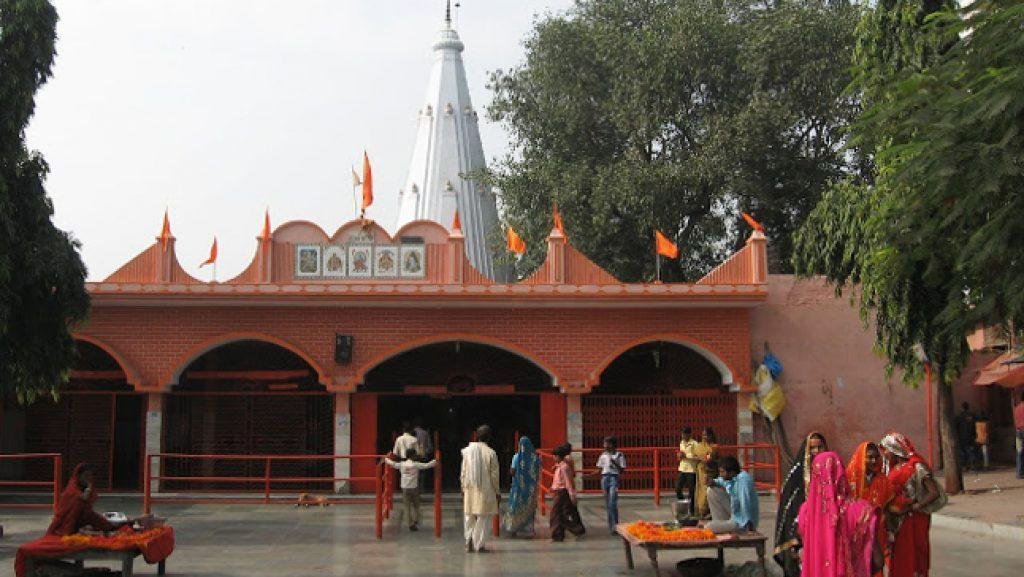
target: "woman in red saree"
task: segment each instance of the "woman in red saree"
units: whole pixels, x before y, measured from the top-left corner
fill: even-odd
[[[889,462],[888,480],[895,493],[888,508],[888,526],[890,536],[889,577],[927,577],[930,569],[930,543],[929,536],[931,517],[928,509],[941,495],[930,470],[905,436],[896,432],[885,435],[880,444]]]
[[[803,545],[802,556],[802,577],[871,577],[874,565],[881,568],[881,555],[877,548],[875,536],[878,523],[878,510],[869,502],[852,496],[841,459],[836,452],[823,452],[812,461],[806,501],[801,507],[798,517],[798,527]]]
[[[846,476],[850,484],[853,496],[871,503],[877,509],[879,522],[876,533],[876,540],[880,551],[886,551],[888,535],[884,521],[884,510],[893,496],[893,492],[888,480],[882,469],[882,460],[880,451],[877,445],[871,442],[863,442],[857,447],[851,460],[846,469]],[[874,577],[882,577],[883,572],[880,568]]]

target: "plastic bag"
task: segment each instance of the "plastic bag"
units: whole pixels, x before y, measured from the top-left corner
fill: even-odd
[[[777,379],[783,370],[783,366],[780,360],[770,352],[767,352],[762,361],[762,365],[767,367],[770,372],[773,379]]]
[[[781,413],[786,405],[786,401],[784,393],[782,389],[778,384],[774,384],[767,394],[761,398],[760,403],[762,411],[769,421],[775,421]]]

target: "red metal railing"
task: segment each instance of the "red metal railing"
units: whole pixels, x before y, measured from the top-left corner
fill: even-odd
[[[19,459],[23,460],[32,459],[48,459],[52,460],[53,471],[51,480],[44,481],[18,480],[0,480],[0,487],[21,487],[28,488],[49,487],[52,491],[52,503],[1,503],[0,507],[11,508],[52,508],[56,512],[61,492],[62,474],[62,456],[58,453],[24,453],[22,454],[0,454],[0,460],[10,461]]]
[[[626,456],[627,466],[626,474],[650,478],[643,489],[620,489],[619,493],[652,494],[655,506],[660,506],[661,492],[665,489],[663,481],[674,483],[677,470],[676,447],[641,447],[618,449]],[[779,446],[770,444],[749,444],[745,445],[717,445],[718,455],[733,455],[739,458],[743,469],[755,476],[755,486],[760,490],[772,490],[778,500],[781,493],[781,471]],[[537,453],[541,458],[542,470],[538,488],[538,506],[542,515],[546,515],[548,508],[546,501],[547,496],[552,493],[550,487],[553,477],[554,457],[550,450],[538,448]],[[599,471],[596,467],[585,465],[596,461],[597,455],[603,452],[602,448],[574,449],[574,453],[583,453],[584,466],[576,471],[576,475],[590,475]],[[587,494],[600,494],[602,490],[595,488],[584,488],[577,492]],[[770,480],[756,480],[761,470],[770,473]],[[636,462],[651,462],[649,466],[629,466]],[[767,460],[758,460],[762,456],[767,456]]]
[[[326,497],[331,504],[371,504],[375,505],[376,537],[381,540],[383,520],[390,516],[393,500],[393,476],[389,474],[390,469],[380,462],[382,455],[237,455],[157,453],[146,455],[145,461],[143,491],[143,511],[150,514],[154,503],[209,503],[213,504],[294,503],[290,498],[273,498],[275,485],[286,483],[305,483],[329,485],[332,494],[335,483],[343,481],[350,482],[373,482],[375,487],[374,499]],[[373,476],[294,476],[274,477],[273,464],[277,462],[326,461],[334,462],[340,460],[370,460],[375,463]],[[154,475],[153,470],[164,471],[163,462],[170,459],[207,461],[212,463],[230,461],[262,462],[264,467],[262,476]],[[166,496],[153,494],[153,482],[172,481],[182,483],[216,483],[240,485],[239,493],[255,494],[251,496],[214,497],[210,491],[197,491],[201,496],[182,495]],[[254,484],[262,486],[262,492],[246,489]],[[290,497],[298,491],[289,488]]]

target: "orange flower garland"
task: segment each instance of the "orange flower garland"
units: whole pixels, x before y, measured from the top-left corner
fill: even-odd
[[[127,549],[139,546],[153,539],[166,530],[162,528],[155,528],[149,530],[136,532],[123,530],[117,532],[110,536],[75,534],[65,536],[61,538],[62,543],[75,547],[91,547],[116,550]]]
[[[677,529],[666,529],[662,524],[644,521],[639,521],[630,524],[627,529],[630,535],[642,541],[683,542],[715,540],[716,536],[711,530],[691,527],[685,527]]]

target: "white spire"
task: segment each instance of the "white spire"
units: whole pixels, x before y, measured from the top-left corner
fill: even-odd
[[[491,191],[478,182],[463,177],[486,166],[479,131],[477,114],[472,105],[461,55],[464,46],[451,22],[450,5],[448,1],[445,20],[433,47],[434,61],[426,93],[419,115],[416,141],[407,179],[401,193],[397,228],[415,220],[432,220],[450,229],[456,209],[459,211],[468,259],[482,274],[500,281],[507,280],[507,268],[495,267],[487,239],[496,235],[493,230],[499,226],[495,198]]]

